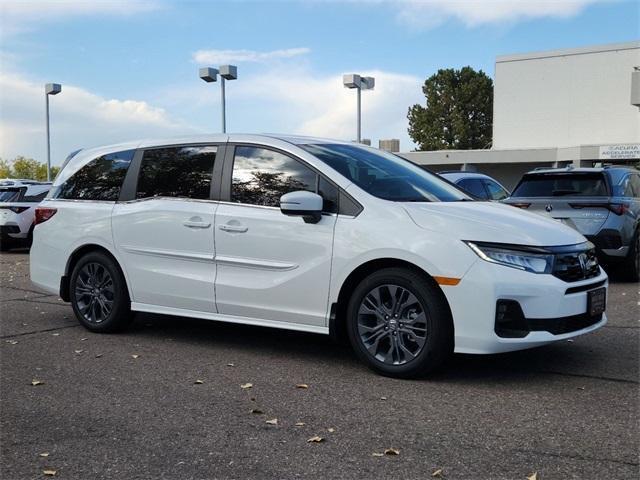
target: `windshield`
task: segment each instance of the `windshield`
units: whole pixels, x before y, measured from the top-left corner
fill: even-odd
[[[18,188],[14,188],[10,189],[0,189],[0,202],[8,202],[17,201],[20,195],[20,189]]]
[[[608,189],[603,175],[599,173],[588,174],[578,173],[566,173],[564,174],[550,174],[526,175],[521,181],[515,189],[512,195],[514,197],[537,197],[572,196],[608,196]]]
[[[472,199],[452,185],[406,160],[386,152],[355,145],[341,144],[310,144],[299,146],[331,167],[371,195],[390,201],[407,202],[468,201]]]

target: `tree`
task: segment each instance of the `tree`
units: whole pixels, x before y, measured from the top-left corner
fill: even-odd
[[[8,161],[4,160],[5,159],[0,158],[0,179],[5,178],[9,178],[11,174],[11,167]]]
[[[481,149],[489,147],[492,140],[493,100],[493,82],[482,70],[476,71],[468,66],[459,70],[451,69],[442,69],[427,79],[422,89],[426,99],[426,107],[417,104],[409,108],[408,114],[409,124],[408,134],[418,145],[420,150],[464,149]]]
[[[47,171],[46,164],[37,161],[31,158],[27,158],[23,156],[17,156],[14,160],[8,161],[0,159],[0,178],[13,178],[28,179],[40,181],[46,181],[47,177]],[[59,167],[51,166],[51,179],[55,178],[60,169]]]

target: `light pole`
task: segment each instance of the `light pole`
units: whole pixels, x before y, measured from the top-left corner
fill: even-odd
[[[45,85],[45,92],[46,114],[46,130],[47,152],[47,181],[51,181],[51,174],[50,151],[50,134],[49,101],[49,95],[56,95],[61,92],[61,84],[50,83]]]
[[[347,74],[343,76],[343,84],[346,88],[355,89],[357,90],[357,142],[361,144],[361,90],[372,90],[375,85],[375,77],[363,77],[357,74]]]
[[[219,70],[214,68],[208,67],[200,68],[199,75],[202,80],[209,83],[217,81],[217,75],[219,74],[221,78],[221,109],[222,133],[226,133],[226,110],[225,87],[225,80],[233,80],[237,79],[237,67],[232,65],[224,65],[219,67]]]

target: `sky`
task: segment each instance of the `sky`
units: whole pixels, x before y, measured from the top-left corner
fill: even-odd
[[[51,98],[51,164],[61,164],[67,154],[75,149],[139,139],[220,132],[220,83],[206,83],[197,77],[200,66],[238,65],[238,80],[226,82],[227,132],[257,133],[272,132],[310,135],[352,140],[356,135],[356,93],[342,86],[342,73],[357,73],[376,77],[376,89],[362,93],[362,135],[377,144],[378,139],[400,138],[402,152],[415,148],[407,133],[407,110],[412,104],[425,102],[421,89],[425,79],[441,68],[459,68],[468,65],[493,77],[495,58],[499,55],[632,41],[640,39],[640,0],[293,0],[285,1],[57,0],[0,0],[0,158],[11,159],[21,154],[46,162],[44,83],[62,83],[62,93]]]

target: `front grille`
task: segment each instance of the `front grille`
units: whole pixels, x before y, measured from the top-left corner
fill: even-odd
[[[595,249],[593,247],[588,249],[570,252],[555,253],[554,265],[552,274],[557,277],[567,282],[573,282],[587,279],[595,277],[599,275],[600,271]]]
[[[594,316],[590,316],[588,312],[570,316],[554,318],[529,318],[525,317],[519,302],[515,300],[503,299],[497,301],[496,306],[496,313],[494,330],[497,335],[502,338],[525,338],[530,332],[541,331],[545,331],[557,335],[578,331],[594,325],[602,320],[603,314]]]

